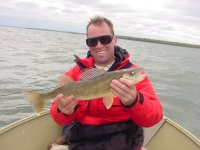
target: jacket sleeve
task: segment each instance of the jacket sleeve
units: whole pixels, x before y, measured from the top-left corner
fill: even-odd
[[[75,112],[71,115],[66,115],[61,112],[58,111],[57,104],[54,102],[51,104],[50,113],[55,122],[60,125],[67,125],[69,124],[74,120],[76,112]]]
[[[55,121],[57,124],[62,125],[67,125],[69,124],[75,119],[76,111],[71,115],[67,115],[62,113],[63,112],[58,111],[57,104],[54,102],[52,102],[50,109],[50,113],[52,117]],[[81,72],[80,67],[79,68],[76,64],[75,66],[65,73],[65,77],[66,76],[72,79],[73,80],[78,80],[77,75],[78,74]]]
[[[136,88],[138,92],[138,95],[136,103],[132,106],[130,107],[126,107],[126,112],[130,114],[131,119],[137,124],[144,127],[150,127],[154,125],[160,121],[163,117],[163,110],[159,100],[154,90],[151,82],[149,78],[148,77],[144,77],[146,78],[142,81],[136,84]]]

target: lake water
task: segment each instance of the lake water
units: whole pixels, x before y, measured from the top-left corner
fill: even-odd
[[[67,70],[74,65],[74,54],[84,58],[88,49],[85,44],[85,35],[67,33],[63,32],[58,32],[6,27],[0,27],[0,109],[0,128],[22,118],[32,115],[33,113],[31,106],[23,97],[22,92],[26,90],[39,90],[43,92],[49,91],[57,85],[58,77],[61,75]],[[156,92],[160,99],[164,109],[164,114],[188,130],[196,136],[200,138],[200,77],[200,49],[182,47],[158,44],[125,40],[119,39],[118,44],[129,51],[132,62],[139,65],[145,69],[152,81]],[[48,109],[49,105],[45,107]]]

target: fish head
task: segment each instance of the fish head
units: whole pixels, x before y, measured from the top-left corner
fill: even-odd
[[[129,68],[131,69],[127,69],[127,70],[123,76],[123,78],[133,81],[135,85],[138,81],[139,82],[142,81],[146,76],[145,72],[144,72],[143,68]]]

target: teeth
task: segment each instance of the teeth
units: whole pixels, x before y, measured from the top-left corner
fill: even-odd
[[[106,51],[98,51],[95,53],[101,54],[105,52]]]

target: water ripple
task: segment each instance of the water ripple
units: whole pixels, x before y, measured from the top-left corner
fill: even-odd
[[[4,27],[0,27],[0,49],[1,53],[0,58],[0,66],[1,70],[0,81],[0,127],[4,126],[14,121],[33,114],[31,106],[23,97],[22,92],[26,90],[36,90],[44,92],[48,91],[54,88],[57,83],[58,77],[71,67],[74,65],[74,54],[84,58],[88,49],[85,44],[85,35],[72,34],[68,33],[46,31]],[[159,96],[164,109],[165,115],[177,122],[197,136],[200,137],[199,117],[200,113],[199,109],[200,107],[199,95],[200,79],[200,49],[196,49],[174,46],[126,40],[119,39],[119,45],[128,50],[132,61],[144,68],[148,75],[151,79],[157,94]],[[48,109],[50,104],[45,107]]]

